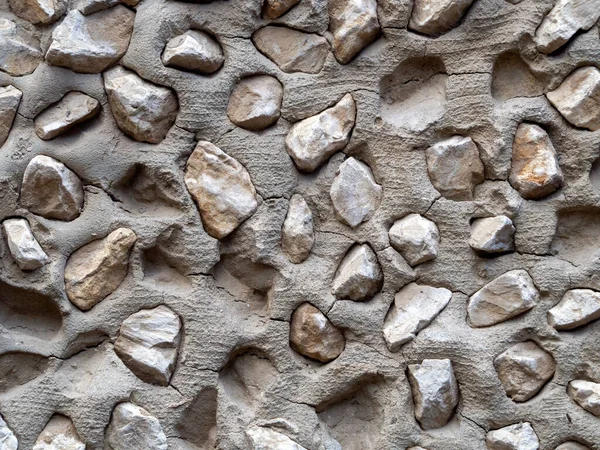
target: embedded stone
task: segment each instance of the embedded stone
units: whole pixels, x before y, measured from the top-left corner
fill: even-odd
[[[337,299],[348,299],[356,301],[363,301],[371,298],[380,291],[383,283],[383,274],[376,255],[368,244],[356,245],[345,255],[338,268],[332,286],[332,292]]]
[[[539,450],[539,441],[537,436],[530,423],[524,422],[522,423],[514,424],[500,429],[489,431],[486,436],[486,448],[489,450]]]
[[[314,116],[307,118],[292,125],[285,141],[288,153],[300,171],[313,172],[326,161],[336,152],[344,148],[350,139],[350,135],[355,123],[356,115],[356,104],[351,94],[346,94],[337,104]]]
[[[251,444],[253,450],[306,450],[306,448],[301,446],[282,433],[276,431],[268,427],[252,426],[246,430],[246,434]]]
[[[204,74],[212,74],[221,68],[225,59],[220,45],[212,36],[205,32],[197,30],[189,30],[183,34],[175,37],[168,42],[162,55],[162,62],[166,66],[188,71]]]
[[[254,131],[259,131],[277,122],[281,114],[280,110],[283,97],[283,88],[280,82],[274,77],[267,75],[255,75],[241,80],[231,94],[227,110],[227,114],[230,120],[236,125],[242,128]]]
[[[397,251],[402,254],[408,263],[413,267],[417,265],[436,258],[439,245],[439,232],[435,223],[418,214],[410,214],[396,221],[395,221],[389,232],[390,245]]]
[[[118,228],[104,238],[93,241],[73,252],[66,263],[65,272],[65,287],[68,298],[80,309],[86,311],[90,309],[117,289],[127,275],[130,252],[138,237],[132,230],[125,228]]]
[[[539,293],[528,273],[524,270],[512,270],[498,277],[486,285],[470,297],[468,305],[468,322],[472,328],[485,327],[497,324],[517,316],[533,308],[539,300]]]
[[[8,426],[0,414],[0,450],[17,450],[18,446],[18,441],[11,429]]]
[[[568,386],[568,394],[577,404],[587,411],[600,418],[600,383],[597,383],[585,380],[572,380]]]
[[[404,344],[413,340],[419,332],[428,326],[440,313],[445,308],[452,298],[452,292],[444,288],[439,288],[411,283],[397,292],[392,305],[384,321],[383,333],[388,349],[392,352],[397,352]]]
[[[13,13],[17,16],[34,24],[49,24],[54,22],[60,18],[65,12],[67,8],[67,3],[63,0],[9,0],[8,3]]]
[[[309,255],[315,240],[312,213],[306,202],[302,196],[298,194],[294,194],[291,199],[286,217],[283,224],[281,241],[283,251],[292,263],[298,264],[304,261]]]
[[[26,271],[35,270],[47,264],[49,260],[48,256],[43,250],[33,234],[26,219],[20,218],[6,219],[2,223],[11,255],[20,269]]]
[[[511,172],[509,179],[510,183],[520,194],[524,199],[538,199],[550,194],[556,190],[562,185],[563,177],[558,161],[555,150],[549,137],[543,129],[536,125],[523,123],[518,127],[513,144]]]
[[[363,49],[377,38],[380,33],[380,27],[377,15],[377,4],[376,0],[331,0],[329,4],[330,28],[333,35],[333,53],[337,60],[342,64],[347,64]]]
[[[47,140],[52,139],[62,134],[77,125],[93,118],[100,110],[100,103],[94,98],[80,92],[72,91],[64,96],[57,104],[53,105],[38,115],[34,121],[36,134],[42,139]]]
[[[0,148],[6,141],[10,132],[19,107],[22,96],[22,92],[13,86],[10,85],[5,87],[0,87]]]
[[[178,110],[178,100],[174,93],[168,88],[156,85],[142,79],[135,73],[121,67],[116,67],[104,73],[104,83],[113,115],[120,130],[127,135],[138,141],[158,144],[164,139],[175,121]]]
[[[412,364],[408,366],[408,379],[411,387],[414,405],[415,416],[423,429],[428,430],[442,427],[448,423],[459,400],[459,391],[450,359],[424,359],[421,364]]]
[[[558,330],[571,330],[587,324],[600,318],[600,293],[589,289],[574,289],[566,292],[563,296],[558,304],[548,311],[548,321],[551,326]]]
[[[570,441],[560,445],[554,450],[590,450],[589,448],[579,443]]]
[[[236,229],[241,223],[254,214],[258,206],[256,191],[248,173],[244,166],[211,143],[206,141],[200,141],[188,160],[185,175],[185,182],[188,190],[198,205],[204,227],[208,234],[218,239],[222,239]]]
[[[39,42],[31,36],[25,36],[17,29],[17,25],[11,20],[0,18],[0,69],[12,76],[21,76],[31,74],[44,58],[39,46]]]
[[[296,309],[292,315],[290,326],[290,343],[293,349],[299,353],[310,358],[326,363],[335,359],[343,352],[345,345],[345,340],[342,332],[333,325],[323,313],[309,303],[304,303]]]
[[[77,8],[82,14],[87,15],[92,14],[96,12],[104,10],[119,4],[119,0],[81,0]]]
[[[124,402],[117,405],[113,411],[110,423],[106,432],[106,444],[109,450],[168,450],[167,439],[159,421],[146,410],[130,402]]]
[[[43,155],[38,155],[32,159],[25,169],[20,195],[20,201],[23,206],[33,213],[49,219],[71,221],[78,217],[83,207],[84,197],[83,186],[79,177],[62,163],[50,157]]]
[[[263,4],[262,13],[262,18],[270,20],[274,20],[280,17],[290,10],[294,6],[300,2],[300,0],[265,0]]]
[[[471,236],[468,244],[475,250],[485,253],[501,253],[514,251],[514,240],[515,228],[511,219],[503,215],[492,217],[474,219],[471,228]]]
[[[415,0],[414,5],[409,23],[409,29],[428,35],[433,36],[439,35],[457,26],[467,10],[473,2],[473,0]]]
[[[37,439],[32,450],[85,450],[86,446],[80,437],[71,419],[55,413],[47,424]]]
[[[388,274],[385,281],[387,286],[390,291],[397,291],[404,286],[415,280],[417,276],[414,270],[397,251],[390,247],[386,247],[385,249],[377,253],[379,261],[383,269],[384,273]]]

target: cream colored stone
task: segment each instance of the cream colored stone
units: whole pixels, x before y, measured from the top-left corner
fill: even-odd
[[[9,135],[21,101],[22,96],[22,92],[13,86],[10,85],[5,87],[0,87],[0,147],[5,143]]]
[[[310,358],[326,363],[335,359],[343,352],[345,345],[345,340],[342,332],[333,325],[322,312],[308,303],[304,303],[296,309],[292,315],[290,326],[290,343],[293,349],[299,353]]]
[[[525,422],[504,427],[500,429],[490,431],[487,433],[485,443],[488,450],[539,450],[539,440],[535,432],[530,423]]]
[[[242,128],[254,131],[258,131],[276,123],[281,114],[280,110],[283,97],[283,87],[279,81],[274,77],[267,75],[256,75],[242,79],[234,89],[231,94],[227,110],[227,114],[230,120],[236,125]]]
[[[410,214],[396,221],[389,231],[390,245],[401,254],[412,267],[436,258],[439,245],[439,232],[435,223],[417,214]]]
[[[16,24],[12,21],[4,18],[0,18],[0,70],[5,72],[13,76],[23,76],[32,73],[38,66],[43,59],[43,55],[40,49],[40,42],[32,36],[24,36],[21,27],[18,29]]]
[[[551,326],[558,330],[571,330],[587,324],[600,318],[600,293],[589,289],[574,289],[566,292],[563,296],[558,304],[548,311],[548,321]]]
[[[85,450],[86,446],[80,437],[71,419],[55,413],[47,424],[37,439],[32,450]]]
[[[80,92],[72,91],[64,96],[57,104],[51,106],[38,115],[34,121],[36,134],[42,139],[47,140],[52,139],[64,133],[75,126],[92,118],[100,112],[100,103],[94,98]]]
[[[332,287],[332,292],[337,299],[348,299],[356,301],[364,301],[371,298],[380,291],[383,283],[383,274],[376,255],[368,244],[353,246],[341,262],[336,272]]]
[[[283,251],[291,262],[295,264],[303,262],[309,255],[315,240],[312,213],[303,197],[298,194],[294,194],[291,199],[288,210],[282,229],[282,236],[281,241]]]
[[[113,411],[110,423],[106,432],[106,442],[107,450],[168,450],[167,439],[159,421],[145,409],[130,402],[124,402],[117,405]]]
[[[2,223],[11,255],[21,270],[35,270],[47,264],[49,260],[48,256],[43,250],[33,234],[26,219],[19,218],[5,219]]]
[[[566,442],[557,447],[555,450],[590,450],[589,448],[579,443],[570,441],[571,442]]]
[[[378,37],[380,33],[380,28],[377,16],[377,4],[376,0],[331,0],[329,3],[330,29],[333,35],[333,52],[337,60],[342,64],[347,64],[361,51]]]
[[[0,450],[17,450],[18,446],[18,441],[11,429],[8,426],[0,414]]]
[[[252,450],[307,450],[295,442],[285,435],[270,428],[257,426],[252,426],[246,430],[246,434],[250,441]]]
[[[294,6],[300,2],[300,0],[264,0],[262,11],[262,17],[269,20],[274,20],[280,17],[290,10]]]
[[[469,245],[475,250],[485,253],[501,253],[514,251],[514,240],[515,228],[511,219],[503,215],[492,217],[474,219],[471,228],[471,236],[469,240]]]
[[[220,45],[212,36],[205,32],[197,30],[190,30],[185,33],[175,37],[168,42],[162,55],[162,62],[166,66],[188,71],[204,74],[212,74],[221,68],[225,59]]]
[[[110,8],[118,4],[120,0],[81,0],[79,3],[77,8],[82,14],[87,15]]]
[[[600,418],[600,383],[597,383],[585,380],[574,380],[569,383],[567,391],[570,397],[580,406],[587,411]]]
[[[443,33],[458,25],[467,10],[473,2],[473,0],[415,0],[409,24],[409,29],[431,36],[435,36]]]
[[[8,3],[13,13],[17,16],[34,24],[49,24],[54,22],[60,18],[65,12],[67,8],[67,3],[63,0],[9,0]]]

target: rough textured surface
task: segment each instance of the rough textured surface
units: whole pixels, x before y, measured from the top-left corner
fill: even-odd
[[[0,415],[0,448],[3,450],[17,450],[18,446],[18,441],[14,435],[12,431],[8,426],[2,417]]]
[[[491,431],[486,435],[486,448],[489,450],[539,450],[539,440],[535,432],[530,423],[525,422],[517,424],[510,425],[500,429]]]
[[[87,95],[80,92],[69,92],[56,104],[50,107],[37,116],[34,121],[36,134],[42,139],[47,140],[52,139],[66,132],[77,125],[90,119],[100,112],[100,103],[95,99]]]
[[[345,346],[345,342],[343,334],[316,308],[308,303],[304,303],[294,311],[290,324],[290,345],[299,353],[308,357],[325,363],[333,360],[341,354]]]
[[[278,18],[287,12],[287,11],[300,2],[300,0],[265,0],[263,4],[262,12],[262,16],[267,19],[273,20]]]
[[[195,30],[190,30],[185,33],[175,37],[168,42],[162,55],[162,61],[164,65],[175,68],[205,74],[212,74],[221,68],[225,59],[220,44],[211,36],[206,32]]]
[[[275,123],[279,118],[281,114],[280,110],[283,96],[283,88],[280,82],[274,77],[266,75],[259,75],[246,78],[241,80],[239,84],[234,88],[229,101],[227,112],[229,119],[236,125],[243,128],[254,131],[261,130]]]
[[[71,419],[61,415],[54,415],[40,434],[33,447],[33,450],[85,450],[86,446],[81,440]]]
[[[377,257],[369,245],[365,244],[355,246],[345,255],[336,272],[332,287],[332,293],[339,299],[348,299],[356,301],[363,301],[371,298],[380,290],[383,282],[383,274],[380,266]]]
[[[292,440],[286,435],[269,428],[263,427],[253,426],[246,431],[248,437],[251,444],[251,449],[256,450],[307,450]]]
[[[67,7],[67,2],[64,0],[10,0],[8,1],[11,11],[17,16],[34,24],[46,24],[51,23],[59,19],[64,13]]]
[[[22,96],[22,92],[13,86],[7,86],[5,87],[0,87],[0,147],[4,144],[7,139],[13,124]]]
[[[106,443],[109,450],[167,450],[167,439],[158,420],[143,408],[130,402],[124,402],[117,405],[112,414],[111,420],[106,432]]]
[[[21,76],[30,74],[35,70],[43,58],[43,53],[41,52],[39,40],[30,33],[25,32],[24,28],[18,26],[14,21],[4,18],[0,18],[0,70],[14,76]]]
[[[303,262],[309,255],[315,241],[313,218],[312,213],[306,202],[302,196],[296,194],[291,198],[288,210],[282,229],[281,245],[284,252],[290,261],[295,264]]]
[[[402,254],[409,264],[413,266],[423,263],[436,258],[439,246],[439,232],[435,223],[417,214],[409,214],[409,215],[395,222],[389,231],[389,237],[391,246]]]
[[[44,266],[49,260],[48,256],[43,250],[34,236],[26,219],[18,218],[4,220],[2,224],[11,256],[22,270],[34,270]]]

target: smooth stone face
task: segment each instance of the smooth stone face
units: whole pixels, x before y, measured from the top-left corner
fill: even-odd
[[[94,117],[100,110],[100,103],[94,98],[80,92],[72,91],[64,96],[57,104],[51,106],[38,115],[34,121],[36,134],[42,139],[47,140],[52,139],[64,133],[73,127]]]
[[[539,440],[534,430],[528,422],[524,422],[488,432],[486,436],[486,448],[489,450],[539,450]]]
[[[313,172],[325,162],[336,152],[344,148],[350,139],[350,134],[355,124],[356,112],[355,102],[351,94],[346,94],[336,105],[323,111],[318,114],[295,123],[290,130],[285,141],[288,152],[299,170],[307,172]]]
[[[167,439],[158,420],[146,410],[130,402],[125,402],[117,405],[112,414],[111,420],[106,433],[106,444],[109,450],[168,450]]]
[[[342,332],[335,327],[318,309],[308,303],[304,303],[296,309],[292,315],[290,326],[290,344],[295,351],[305,356],[325,363],[333,360],[341,354],[345,346],[345,340]]]
[[[451,360],[447,359],[425,359],[421,364],[408,365],[408,379],[411,386],[415,411],[415,416],[423,429],[428,430],[442,427],[448,423],[459,400],[458,386],[453,372]]]
[[[397,352],[404,344],[413,340],[419,332],[430,324],[448,304],[452,297],[452,292],[447,289],[411,283],[404,287],[395,295],[394,302],[384,321],[383,333],[388,349],[392,352]]]
[[[536,125],[523,123],[518,127],[513,144],[511,172],[509,179],[510,183],[520,194],[524,199],[538,199],[550,194],[556,190],[562,185],[563,177],[554,148],[547,134],[543,129]]]
[[[11,429],[8,426],[0,414],[0,450],[17,450],[18,446],[18,441]]]
[[[262,16],[264,19],[273,20],[278,18],[282,16],[294,6],[300,2],[300,0],[265,0],[263,4],[262,12]]]
[[[254,214],[258,206],[256,191],[248,173],[244,166],[234,159],[226,154],[210,142],[200,141],[188,160],[185,175],[185,182],[188,190],[198,205],[205,230],[210,235],[218,239],[222,239],[236,229],[241,223]]]
[[[5,143],[11,130],[15,118],[19,107],[22,96],[22,92],[13,86],[10,85],[5,87],[0,87],[0,147]]]
[[[166,307],[161,305],[153,309],[145,309],[131,315],[121,325],[119,336],[114,345],[114,350],[128,368],[139,378],[148,383],[167,386],[174,370],[180,339],[181,322],[178,315]]]
[[[257,49],[275,63],[282,71],[287,73],[302,72],[310,74],[315,74],[321,71],[329,52],[329,46],[325,38],[316,34],[311,34],[283,27],[267,26],[255,32],[252,37],[253,42]]]
[[[362,301],[370,299],[381,289],[383,282],[383,274],[376,255],[368,244],[355,245],[346,255],[338,267],[332,286],[332,292],[337,299],[348,299],[356,301]]]
[[[66,10],[67,5],[64,0],[9,0],[8,3],[13,13],[17,16],[34,24],[48,24],[56,21],[63,15]]]
[[[267,427],[253,426],[246,430],[246,434],[253,450],[307,450],[295,442],[285,435]]]
[[[475,186],[484,181],[484,168],[479,156],[478,148],[470,137],[455,136],[444,141],[439,142],[426,150],[427,166],[430,179],[433,185],[445,198],[456,201],[473,200]]]
[[[26,219],[18,218],[6,220],[2,223],[11,255],[21,270],[35,270],[47,264],[49,260],[48,256],[43,250],[33,234]]]
[[[257,75],[242,79],[234,89],[230,97],[227,112],[229,119],[236,125],[242,128],[254,131],[259,131],[275,123],[279,118],[281,113],[280,109],[283,98],[283,88],[280,82],[274,77],[267,75]]]
[[[65,269],[65,282],[66,292],[70,300],[80,309],[86,311],[90,309],[117,289],[126,277],[129,263],[129,254],[138,237],[132,230],[125,228],[119,228],[104,238],[93,241],[76,250],[68,259]]]
[[[473,2],[473,0],[415,0],[409,24],[409,29],[431,36],[435,36],[443,33],[458,25],[464,14]]]
[[[417,214],[410,214],[395,222],[389,231],[389,236],[392,247],[400,253],[412,267],[417,265],[436,258],[439,244],[439,232],[435,223]]]
[[[283,251],[292,263],[298,264],[304,261],[309,255],[315,239],[312,213],[303,197],[298,194],[294,194],[291,198],[286,218],[283,224],[281,241]]]
[[[158,144],[164,139],[175,121],[179,107],[177,97],[170,89],[156,85],[142,79],[135,73],[121,67],[116,67],[104,73],[104,84],[108,97],[111,110],[119,128],[125,134],[138,141]]]
[[[596,383],[584,380],[572,380],[568,386],[568,394],[579,406],[596,416],[600,418],[600,383]]]
[[[497,324],[519,315],[533,308],[539,299],[539,293],[528,273],[524,270],[512,270],[498,277],[486,285],[470,297],[468,305],[468,322],[472,328],[485,327]]]
[[[76,72],[85,73],[100,73],[115,63],[126,53],[133,30],[135,13],[122,5],[118,5],[85,17],[79,10],[71,10],[63,21],[54,29],[50,46],[46,54],[46,59],[49,64],[68,68]]]
[[[577,127],[584,128],[594,131],[600,129],[600,71],[596,67],[586,66],[578,69],[571,73],[562,83],[558,88],[546,94],[547,98],[558,110],[565,119],[573,125]]]
[[[377,38],[380,32],[380,28],[377,16],[377,2],[374,0],[331,0],[329,3],[330,29],[333,35],[333,53],[337,60],[342,64],[347,64],[363,49]]]
[[[221,68],[225,59],[220,44],[211,36],[206,32],[195,30],[190,30],[185,33],[174,38],[169,41],[166,46],[162,56],[162,61],[165,66],[205,74],[212,74]]]
[[[20,196],[20,201],[23,206],[33,213],[51,219],[70,221],[78,217],[83,207],[84,197],[83,186],[78,176],[59,161],[44,155],[35,156],[25,169]]]
[[[574,289],[566,292],[558,304],[548,311],[548,321],[551,326],[558,330],[571,330],[587,324],[600,318],[600,293],[589,289]]]
[[[514,240],[515,228],[511,219],[503,215],[485,218],[479,218],[473,221],[471,228],[471,236],[468,244],[475,250],[486,253],[501,253],[514,251]]]
[[[0,70],[5,72],[13,76],[22,76],[32,73],[37,67],[43,59],[43,55],[39,47],[39,42],[32,37],[27,38],[18,32],[17,26],[14,22],[0,17]]]
[[[576,442],[567,442],[563,444],[562,444],[555,449],[556,450],[590,450],[589,448],[583,445]]]
[[[86,450],[86,445],[82,441],[71,419],[61,415],[55,414],[50,420],[37,439],[32,450]]]

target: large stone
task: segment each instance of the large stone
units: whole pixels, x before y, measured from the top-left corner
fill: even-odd
[[[268,427],[252,426],[246,430],[246,434],[250,442],[252,450],[307,450],[292,440],[287,436]]]
[[[511,219],[503,215],[493,217],[479,218],[474,220],[471,226],[471,236],[469,240],[469,244],[474,250],[486,253],[501,253],[514,251],[514,240],[515,228]]]
[[[269,20],[274,20],[282,16],[294,6],[300,2],[300,0],[264,0],[262,11],[262,18]]]
[[[511,171],[509,179],[510,183],[520,194],[524,199],[538,199],[550,194],[562,186],[563,178],[555,150],[549,137],[543,129],[536,125],[523,123],[519,125],[513,142]]]
[[[469,200],[473,199],[475,186],[484,181],[484,168],[479,156],[478,148],[470,137],[456,136],[440,142],[426,149],[427,166],[430,179],[434,187],[447,199],[458,201]]]
[[[453,294],[448,289],[410,283],[397,292],[392,305],[385,319],[383,327],[383,333],[388,349],[392,352],[397,352],[404,344],[413,340],[421,330],[425,328],[435,319],[451,300]]]
[[[333,52],[337,60],[342,64],[347,64],[364,48],[376,39],[380,33],[380,28],[377,16],[377,4],[376,0],[331,0],[329,3],[330,29],[333,35]]]
[[[61,415],[57,414],[52,417],[38,437],[33,447],[33,450],[85,450],[86,446],[80,437],[71,419]]]
[[[556,368],[556,363],[552,355],[545,351],[532,341],[528,341],[514,345],[498,356],[494,361],[494,365],[501,383],[505,390],[507,395],[515,402],[524,402],[530,399],[538,393],[546,383],[554,375]]]
[[[75,126],[92,118],[100,111],[100,103],[94,98],[80,92],[72,91],[67,94],[56,104],[51,106],[36,117],[34,121],[36,134],[42,139],[47,140],[52,139],[64,133]]]
[[[415,416],[423,429],[428,430],[442,427],[448,423],[459,400],[459,391],[450,359],[426,359],[420,364],[412,364],[408,366],[408,379],[411,386],[415,412]]]
[[[129,255],[133,246],[137,239],[136,235],[132,230],[125,228],[118,228],[104,238],[90,242],[72,253],[67,262],[65,269],[65,285],[67,296],[76,306],[85,311],[90,309],[117,289],[127,275],[129,260]]]
[[[439,35],[458,25],[466,11],[470,7],[474,0],[415,0],[415,2],[409,24],[409,29],[428,35],[433,36]]]
[[[524,270],[512,270],[498,277],[486,285],[470,297],[468,305],[468,321],[471,327],[485,327],[497,324],[519,315],[533,308],[539,300],[539,293],[528,273]]]
[[[585,380],[572,380],[568,386],[568,394],[577,404],[589,412],[598,417],[600,417],[600,383],[597,383]]]
[[[113,65],[126,53],[133,30],[135,13],[122,5],[118,5],[111,8],[86,16],[77,10],[71,10],[63,21],[54,29],[50,46],[46,54],[46,59],[49,64],[68,68],[76,72],[85,73],[99,73]]]
[[[0,18],[0,70],[5,72],[13,76],[21,76],[31,74],[38,66],[44,57],[39,47],[39,42],[31,36],[25,36],[17,29],[17,25],[12,21],[4,18]]]
[[[557,447],[555,450],[590,450],[588,447],[583,445],[579,443],[570,441],[571,442],[566,442]]]
[[[286,217],[283,224],[281,242],[283,251],[292,263],[298,264],[304,261],[309,255],[315,240],[312,213],[303,197],[298,194],[294,194],[291,199]]]
[[[87,15],[110,8],[120,3],[120,0],[81,0],[78,4],[77,8],[82,14]]]
[[[548,99],[558,110],[564,118],[574,126],[595,131],[600,129],[600,70],[592,66],[586,66],[576,70],[566,77],[560,86],[556,89],[547,93],[546,95]]]
[[[164,139],[175,121],[178,110],[178,100],[174,93],[168,88],[156,85],[142,79],[135,73],[121,67],[116,67],[104,73],[104,83],[111,109],[120,130],[135,140],[157,144]]]
[[[0,147],[5,143],[11,130],[15,118],[19,107],[22,96],[22,92],[13,86],[8,86],[4,87],[0,87]]]
[[[11,429],[8,426],[0,414],[0,450],[17,450],[18,446],[18,441]]]
[[[514,424],[500,429],[489,431],[486,436],[486,448],[489,450],[538,450],[539,446],[539,441],[537,436],[529,422]]]
[[[370,299],[381,289],[383,282],[383,274],[376,255],[368,244],[363,244],[352,247],[342,260],[337,270],[332,287],[332,293],[339,299],[348,299],[356,301],[362,301]]]
[[[185,182],[188,190],[198,205],[204,227],[208,234],[218,239],[222,239],[236,229],[241,223],[254,214],[258,206],[256,191],[248,173],[244,166],[211,143],[201,140],[188,160],[185,175]]]
[[[589,289],[574,289],[566,292],[563,296],[558,304],[548,311],[548,321],[551,326],[558,330],[571,330],[589,323],[600,318],[600,293]]]
[[[215,72],[221,68],[225,59],[220,45],[212,36],[205,32],[196,30],[190,30],[185,33],[175,37],[168,42],[162,55],[162,62],[166,66],[188,71],[204,74],[210,74]]]
[[[267,26],[255,32],[252,37],[253,42],[257,49],[271,60],[284,72],[288,73],[301,72],[315,74],[320,72],[329,53],[329,46],[325,38],[316,34],[306,33],[285,27]]]
[[[168,450],[167,439],[163,431],[159,421],[146,410],[130,402],[124,402],[117,405],[113,411],[110,422],[106,432],[106,440],[107,450]]]
[[[290,343],[293,349],[305,356],[325,363],[333,360],[341,354],[345,346],[345,340],[342,332],[335,327],[327,318],[323,313],[309,303],[304,303],[296,309],[292,315],[290,326]]]
[[[35,270],[47,264],[49,260],[48,256],[43,250],[33,234],[26,219],[20,218],[7,219],[2,223],[11,255],[21,270]]]
[[[408,263],[413,267],[417,265],[436,258],[439,245],[439,232],[435,223],[418,214],[410,214],[396,221],[395,221],[389,232],[390,245],[396,250],[401,253]]]
[[[78,176],[59,161],[44,155],[38,155],[32,159],[26,168],[23,178],[20,195],[20,201],[23,206],[33,213],[51,219],[70,221],[78,217],[83,207],[84,198],[83,185]]]
[[[336,152],[344,148],[350,139],[350,135],[355,123],[356,115],[356,104],[351,94],[346,94],[337,104],[316,115],[295,123],[290,130],[285,141],[288,152],[299,169],[306,172],[313,172],[326,161]]]
[[[283,97],[283,87],[277,78],[267,75],[255,75],[241,80],[231,94],[227,110],[227,114],[230,120],[236,125],[242,128],[254,131],[259,131],[277,122],[281,114],[280,110]]]
[[[9,0],[8,3],[13,13],[17,16],[34,24],[47,24],[52,23],[59,19],[65,12],[67,8],[67,2],[64,0]]]

